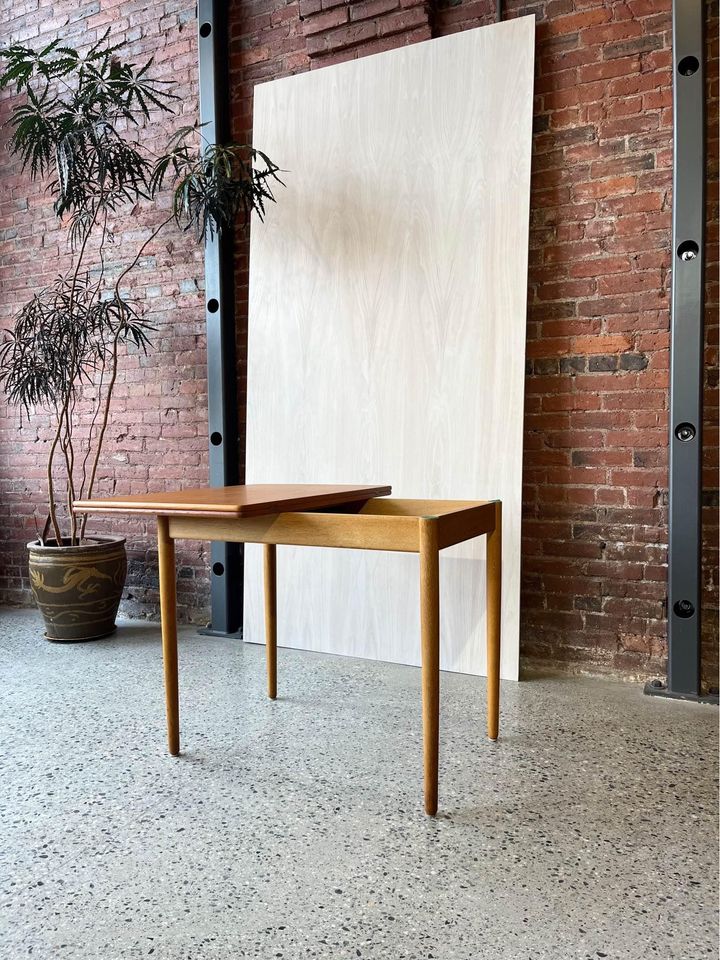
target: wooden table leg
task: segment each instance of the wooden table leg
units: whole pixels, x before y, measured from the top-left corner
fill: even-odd
[[[424,793],[426,813],[432,816],[436,815],[438,803],[439,704],[439,563],[438,530],[436,520],[422,518],[420,522],[420,573],[422,676],[422,705],[424,760]]]
[[[501,631],[501,593],[502,571],[502,504],[498,501],[495,505],[495,529],[487,535],[486,554],[487,677],[488,706],[487,719],[488,737],[492,740],[497,740],[499,729],[500,661]]]
[[[158,516],[158,552],[162,642],[169,754],[176,756],[180,753],[179,736],[179,715],[176,598],[176,574],[174,541],[169,535],[169,521],[167,517]]]
[[[276,699],[277,693],[277,600],[276,577],[276,546],[272,544],[264,544],[264,585],[267,682],[269,698]]]

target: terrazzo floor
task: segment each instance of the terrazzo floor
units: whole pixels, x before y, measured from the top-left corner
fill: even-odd
[[[407,668],[286,650],[279,652],[280,699],[265,699],[263,649],[181,632],[182,757],[166,755],[158,626],[130,622],[111,639],[77,646],[43,642],[35,612],[0,610],[0,957],[4,960],[114,960],[152,957],[158,960],[234,960],[242,958],[410,960],[632,960],[717,957],[717,711],[711,707],[649,699],[635,685],[553,678],[503,686],[501,739],[493,745],[482,736],[485,695],[479,679],[443,674],[440,815],[432,820],[422,813],[419,671]]]

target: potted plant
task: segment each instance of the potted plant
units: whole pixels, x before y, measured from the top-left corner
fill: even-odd
[[[92,640],[112,633],[126,574],[125,539],[121,536],[88,535],[85,517],[79,518],[72,512],[72,500],[91,497],[96,483],[122,354],[127,348],[147,351],[153,327],[141,301],[128,294],[129,281],[149,245],[167,228],[191,230],[200,243],[208,232],[231,228],[239,214],[247,220],[253,209],[262,217],[279,169],[267,156],[244,145],[207,145],[199,127],[184,127],[175,133],[160,156],[150,154],[143,132],[154,111],[171,112],[175,97],[170,83],[151,79],[152,60],[137,66],[123,57],[125,44],[110,45],[107,34],[84,53],[55,41],[38,52],[17,43],[1,51],[0,90],[11,85],[21,97],[13,104],[8,122],[12,130],[9,145],[30,180],[44,179],[54,200],[54,214],[63,222],[68,245],[67,262],[51,285],[35,293],[17,313],[0,346],[0,381],[9,401],[19,407],[21,417],[46,416],[53,427],[47,446],[47,522],[36,540],[29,543],[31,588],[45,621],[49,640]],[[108,248],[136,204],[156,204],[161,212],[156,225],[120,269],[109,269]]]

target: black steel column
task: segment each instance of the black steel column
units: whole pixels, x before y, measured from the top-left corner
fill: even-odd
[[[237,395],[235,352],[235,326],[232,237],[227,232],[221,236],[207,237],[205,245],[205,267],[209,432],[209,481],[211,486],[235,485],[239,482]],[[226,5],[218,0],[198,0],[199,87],[201,134],[209,144],[227,142],[228,130]],[[242,621],[242,568],[239,544],[212,543],[211,548],[211,589],[212,619],[206,632],[224,635],[238,632]]]
[[[700,700],[701,586],[702,403],[703,367],[705,127],[704,49],[704,0],[673,0],[674,177],[673,182],[671,345],[669,445],[670,449],[669,504],[668,627],[669,657],[667,685],[655,680],[645,688],[648,693]]]

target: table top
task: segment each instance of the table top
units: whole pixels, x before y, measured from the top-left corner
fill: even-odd
[[[366,500],[391,494],[391,486],[318,485],[304,484],[254,484],[249,485],[222,487],[205,487],[176,491],[119,496],[74,501],[73,508],[76,513],[101,512],[143,513],[148,514],[237,518],[256,517],[284,512],[318,509]]]

